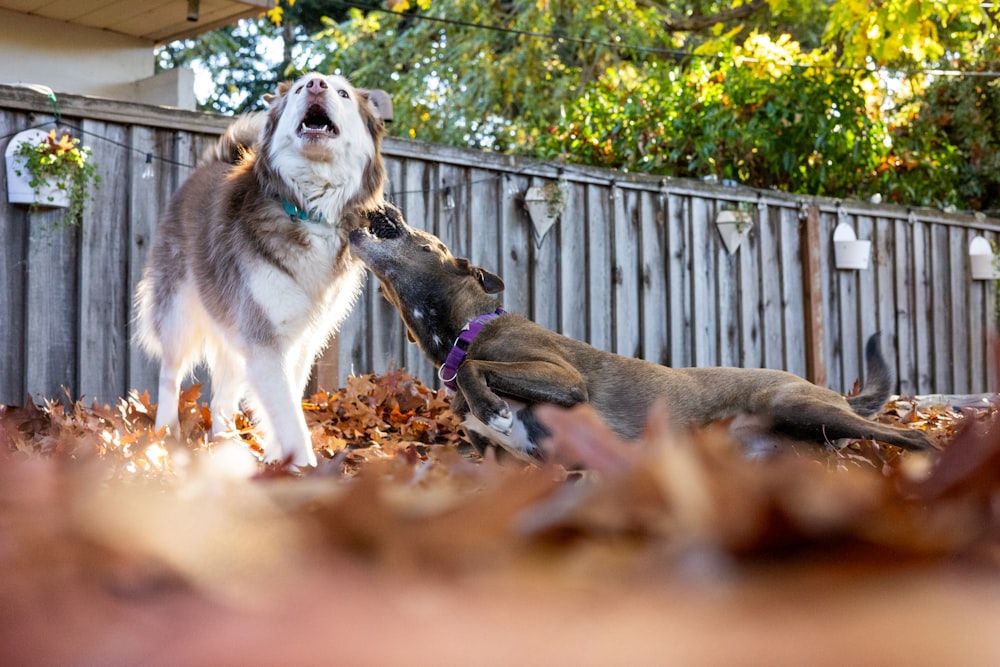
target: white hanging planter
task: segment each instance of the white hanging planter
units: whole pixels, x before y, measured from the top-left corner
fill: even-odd
[[[718,212],[715,223],[726,250],[730,254],[735,254],[742,242],[749,234],[753,227],[753,214],[748,211],[727,209]]]
[[[22,143],[38,144],[46,140],[48,133],[38,129],[29,129],[19,133],[12,138],[5,151],[8,199],[10,203],[28,204],[39,207],[69,207],[69,188],[61,188],[54,184],[40,188],[37,192],[30,186],[31,176],[26,167],[24,158],[15,154]]]
[[[540,243],[565,210],[569,191],[568,184],[563,181],[559,181],[542,186],[530,187],[525,194],[524,203],[532,222],[537,242]]]
[[[983,236],[977,236],[970,241],[969,253],[971,276],[973,280],[1000,280],[1000,270],[997,268],[995,255],[989,242]]]
[[[871,252],[871,242],[867,240],[858,240],[852,227],[846,223],[839,223],[833,233],[835,268],[842,270],[865,270],[869,267]]]

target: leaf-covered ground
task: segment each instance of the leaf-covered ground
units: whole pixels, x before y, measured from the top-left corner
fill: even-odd
[[[349,665],[1000,664],[1000,430],[996,405],[960,410],[895,400],[879,418],[927,430],[943,451],[929,457],[861,441],[838,450],[791,442],[764,460],[748,460],[720,425],[687,438],[674,434],[664,413],[654,414],[640,442],[622,443],[585,408],[546,411],[553,462],[537,467],[479,459],[470,451],[442,392],[429,389],[400,370],[356,378],[335,393],[319,393],[303,404],[321,464],[301,475],[256,462],[256,434],[248,421],[216,443],[205,442],[208,412],[195,387],[183,396],[182,439],[166,440],[152,430],[155,407],[136,394],[110,408],[62,398],[0,409],[0,663],[15,665]]]

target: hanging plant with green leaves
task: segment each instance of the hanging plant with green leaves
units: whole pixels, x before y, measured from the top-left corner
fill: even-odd
[[[77,224],[82,216],[84,205],[94,197],[92,186],[97,186],[101,180],[97,172],[97,163],[92,159],[91,148],[80,145],[80,139],[72,137],[67,133],[60,133],[54,128],[39,142],[26,141],[19,144],[14,152],[16,162],[15,173],[19,176],[28,175],[28,184],[35,194],[33,208],[55,205],[56,194],[64,193],[68,201],[67,211],[62,221],[64,225]]]

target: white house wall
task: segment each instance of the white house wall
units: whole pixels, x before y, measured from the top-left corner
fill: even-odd
[[[60,92],[122,99],[130,101],[153,101],[139,98],[143,88],[136,83],[154,75],[153,42],[102,30],[98,30],[0,9],[0,83],[27,83],[42,84]]]

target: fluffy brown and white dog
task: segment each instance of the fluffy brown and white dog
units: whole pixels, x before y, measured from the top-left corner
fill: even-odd
[[[314,360],[350,310],[359,292],[364,268],[349,254],[347,210],[363,211],[382,203],[385,172],[380,151],[385,126],[366,92],[353,88],[345,78],[312,73],[280,86],[266,113],[247,116],[235,122],[173,197],[159,223],[156,239],[136,295],[137,335],[146,350],[161,358],[156,426],[177,429],[180,382],[199,361],[206,361],[211,371],[213,432],[220,433],[246,398],[262,420],[265,461],[289,461],[298,467],[317,464],[300,401]]]

